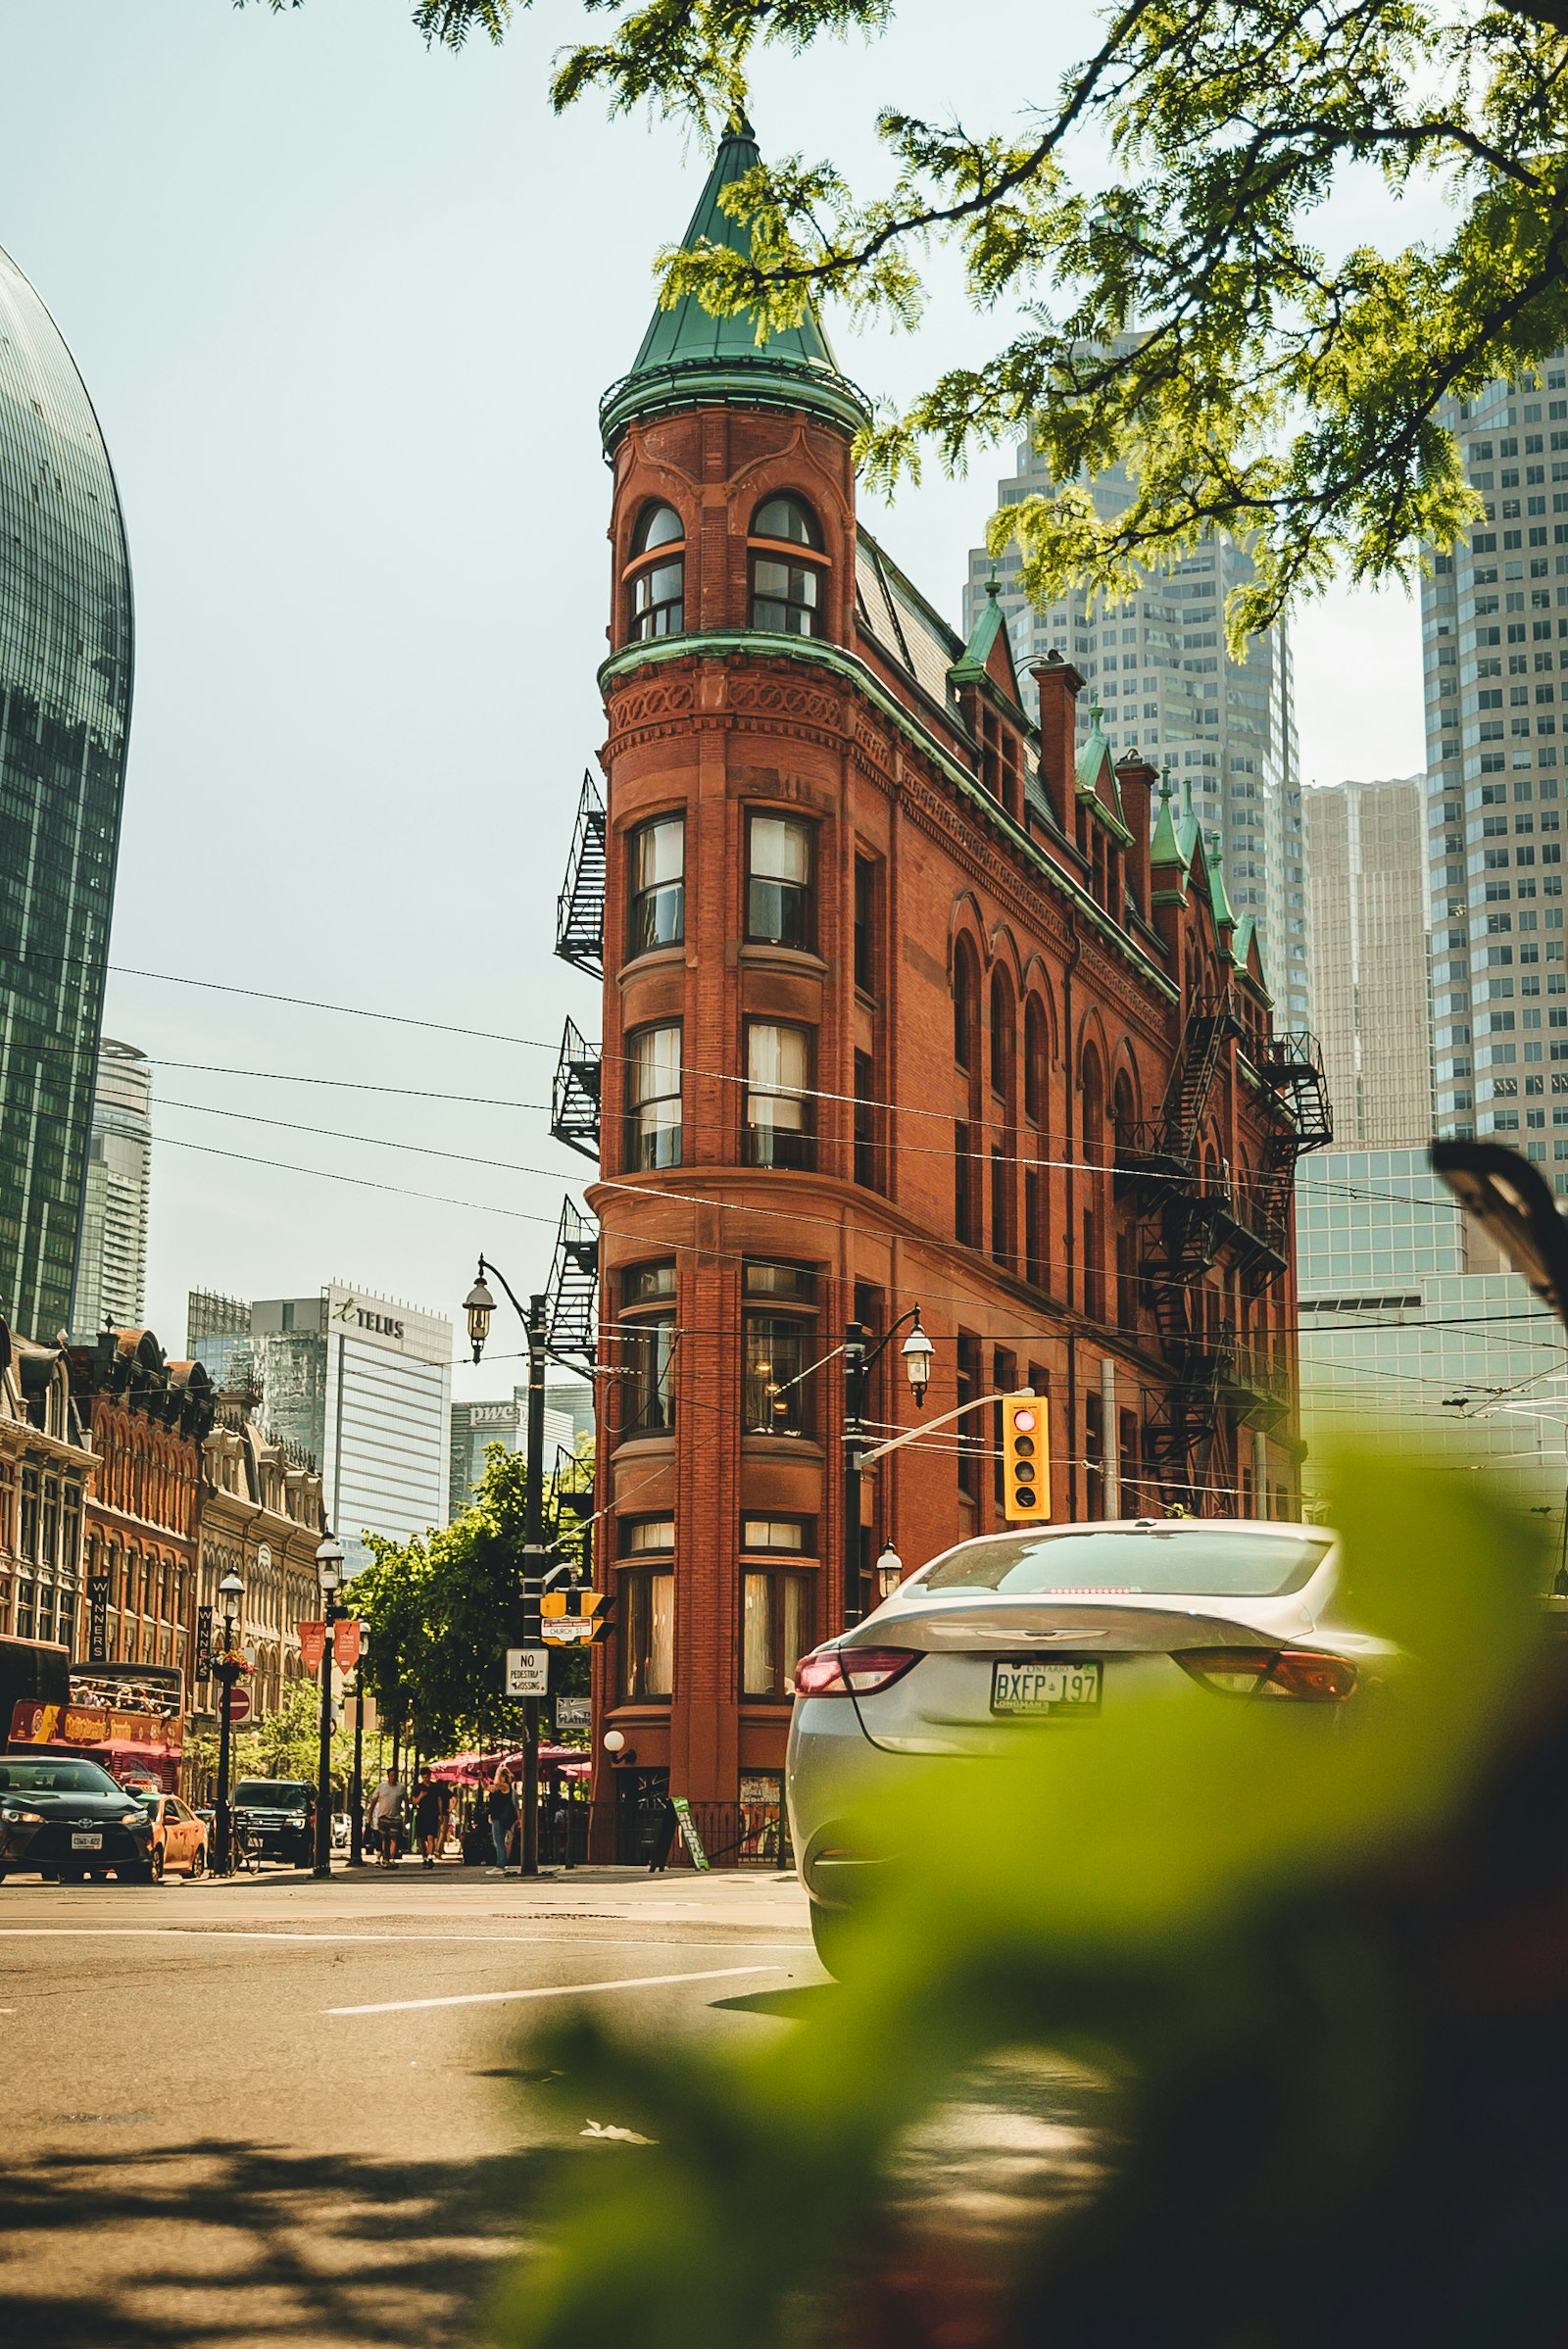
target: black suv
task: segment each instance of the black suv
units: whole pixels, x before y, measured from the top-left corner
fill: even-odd
[[[235,1785],[232,1801],[236,1825],[244,1831],[254,1850],[262,1857],[275,1858],[304,1867],[314,1859],[316,1823],[315,1789],[305,1781],[243,1779]]]

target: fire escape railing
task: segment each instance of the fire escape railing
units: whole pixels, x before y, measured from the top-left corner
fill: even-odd
[[[551,1352],[580,1365],[588,1375],[594,1370],[598,1284],[599,1245],[597,1230],[582,1216],[569,1198],[564,1200],[546,1297],[546,1336]]]
[[[552,1092],[551,1133],[562,1143],[598,1163],[600,1152],[601,1109],[601,1046],[584,1038],[570,1017],[566,1018]]]
[[[607,855],[607,823],[605,803],[592,773],[585,773],[577,809],[565,879],[558,899],[556,954],[595,977],[603,978]]]

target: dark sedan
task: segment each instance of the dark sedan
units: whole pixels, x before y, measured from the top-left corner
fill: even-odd
[[[122,1882],[153,1882],[153,1823],[147,1811],[95,1762],[74,1758],[25,1758],[0,1755],[0,1877],[19,1871],[35,1872],[70,1883],[112,1872]]]

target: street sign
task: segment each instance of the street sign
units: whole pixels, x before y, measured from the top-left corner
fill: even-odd
[[[588,1697],[563,1694],[557,1697],[555,1707],[557,1735],[569,1731],[587,1731],[591,1725],[591,1701]]]
[[[542,1633],[546,1645],[564,1646],[593,1642],[596,1627],[594,1619],[578,1615],[544,1618]]]
[[[549,1678],[549,1652],[544,1646],[529,1646],[506,1650],[506,1694],[510,1697],[542,1697],[548,1695]]]
[[[231,1726],[238,1726],[249,1719],[252,1707],[250,1688],[237,1685],[229,1691],[228,1708],[228,1717]]]

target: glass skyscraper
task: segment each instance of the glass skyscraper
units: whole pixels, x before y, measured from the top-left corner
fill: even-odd
[[[1116,756],[1135,747],[1193,785],[1194,805],[1206,833],[1220,836],[1226,888],[1234,908],[1256,922],[1280,1026],[1305,1026],[1309,1003],[1301,797],[1290,641],[1283,625],[1249,641],[1245,661],[1233,661],[1225,647],[1224,612],[1229,591],[1252,578],[1252,563],[1243,547],[1222,536],[1189,556],[1145,571],[1137,591],[1123,600],[1072,591],[1046,612],[1035,612],[1019,587],[1017,548],[994,560],[984,547],[971,551],[964,599],[965,634],[972,633],[995,574],[1020,667],[1057,648],[1079,669],[1089,687],[1078,699],[1080,738],[1087,734],[1092,708],[1102,706],[1105,738]],[[1002,507],[1051,489],[1048,462],[1027,440],[1018,446],[1016,474],[997,485]],[[1129,505],[1135,489],[1120,465],[1090,483],[1097,513],[1111,518]],[[1036,687],[1025,675],[1021,684],[1031,715],[1038,715]]]
[[[1439,1134],[1498,1134],[1544,1166],[1560,1194],[1568,1193],[1568,970],[1564,957],[1562,766],[1557,684],[1568,679],[1568,354],[1559,354],[1536,376],[1494,381],[1474,401],[1443,403],[1438,416],[1459,441],[1469,482],[1484,502],[1484,515],[1452,555],[1434,554],[1422,595],[1428,777],[1428,864],[1431,887],[1436,1121]]]
[[[107,1323],[121,1329],[140,1326],[144,1309],[151,1167],[150,1070],[146,1055],[136,1048],[106,1036],[100,1044],[72,1331],[88,1341]]]
[[[127,550],[116,483],[92,405],[69,352],[41,300],[12,261],[0,251],[0,1313],[26,1337],[47,1341],[69,1326],[81,1221],[126,752],[132,678],[132,602]]]

